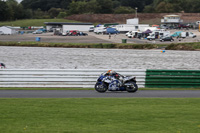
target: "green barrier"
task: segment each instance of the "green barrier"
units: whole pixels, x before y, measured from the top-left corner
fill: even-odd
[[[200,70],[147,70],[146,73],[145,83],[145,87],[150,88],[155,88],[153,87],[160,88],[200,88]]]

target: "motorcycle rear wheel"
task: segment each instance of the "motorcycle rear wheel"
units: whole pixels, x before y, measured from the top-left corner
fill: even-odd
[[[101,93],[103,93],[107,91],[108,90],[108,86],[104,83],[101,84],[97,83],[95,85],[95,90]]]
[[[133,93],[137,91],[138,89],[138,87],[136,83],[131,81],[131,82],[128,83],[133,84],[131,86],[127,87],[126,88],[127,91],[131,93]]]

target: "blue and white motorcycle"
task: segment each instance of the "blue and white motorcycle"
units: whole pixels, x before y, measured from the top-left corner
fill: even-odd
[[[115,72],[111,74],[106,73],[102,73],[97,80],[97,81],[95,85],[95,90],[101,93],[108,91],[106,90],[111,91],[121,91],[136,92],[138,89],[138,87],[136,83],[136,77],[130,76],[124,76],[119,74]]]

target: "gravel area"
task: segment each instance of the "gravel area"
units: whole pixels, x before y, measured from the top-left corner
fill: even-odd
[[[200,70],[200,61],[199,59],[200,55],[200,51],[170,51],[166,50],[166,52],[162,54],[161,50],[143,50],[121,49],[91,49],[83,48],[85,49],[77,48],[57,48],[35,47],[10,47],[0,46],[0,62],[6,63],[7,69],[76,69],[74,68],[81,69],[179,69],[196,70]]]

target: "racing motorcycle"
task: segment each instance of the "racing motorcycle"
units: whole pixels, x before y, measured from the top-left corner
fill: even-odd
[[[115,72],[111,74],[106,73],[102,73],[97,80],[96,84],[95,85],[95,90],[101,93],[108,91],[106,90],[111,91],[121,91],[136,92],[138,89],[138,87],[136,83],[136,77],[130,76],[125,76],[121,75],[118,73]]]

